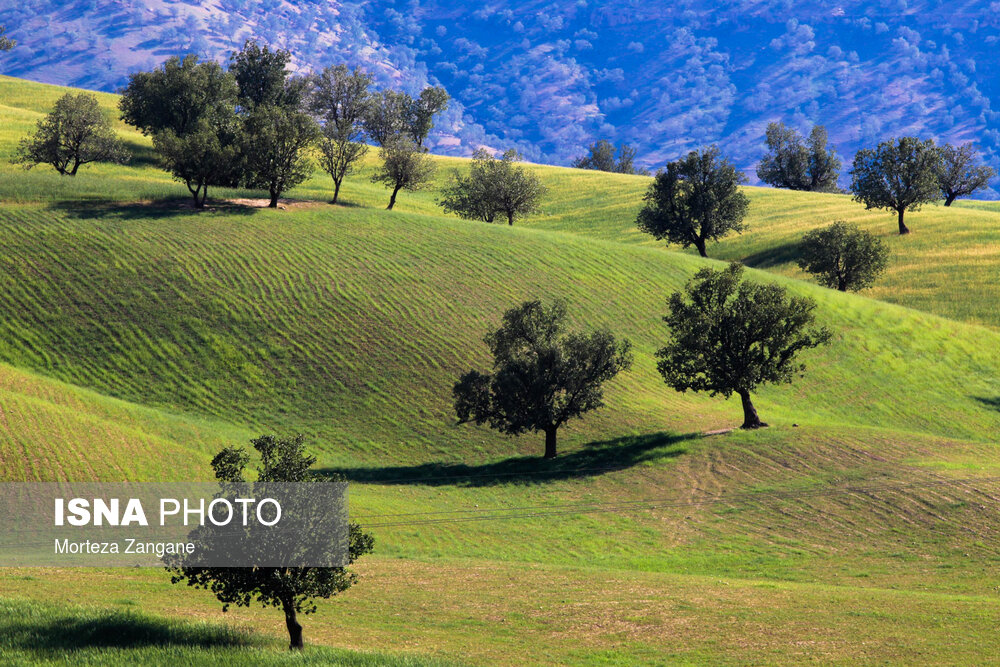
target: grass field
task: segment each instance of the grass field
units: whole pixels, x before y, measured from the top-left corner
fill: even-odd
[[[819,320],[836,333],[831,346],[805,354],[808,372],[793,385],[763,389],[755,403],[772,428],[757,432],[720,432],[739,423],[739,403],[671,391],[656,375],[653,353],[664,340],[665,299],[707,261],[648,240],[632,224],[649,179],[538,166],[550,192],[540,216],[514,228],[463,221],[441,214],[434,190],[401,194],[396,210],[385,212],[386,192],[367,178],[376,156],[344,186],[344,206],[328,206],[329,178],[317,174],[276,211],[219,203],[202,213],[185,206],[185,189],[156,168],[146,138],[126,133],[139,160],[129,167],[98,165],[71,179],[7,164],[18,139],[62,91],[53,87],[0,77],[0,480],[156,480],[206,477],[213,452],[266,431],[307,433],[324,469],[342,471],[352,480],[352,514],[377,537],[376,554],[360,564],[361,582],[305,621],[306,642],[320,644],[306,659],[350,664],[428,664],[413,656],[459,663],[510,664],[978,662],[1000,650],[996,531],[1000,488],[1000,319],[996,275],[1000,260],[1000,210],[993,205],[929,206],[908,218],[914,234],[896,238],[892,216],[866,211],[848,198],[751,188],[751,230],[709,248],[712,258],[743,260],[754,279],[775,281],[818,302]],[[0,573],[0,661],[21,662],[284,664],[279,613],[267,609],[220,612],[210,595],[172,586],[160,571],[8,570]],[[449,388],[462,371],[488,363],[482,336],[511,304],[535,296],[567,298],[574,324],[607,327],[635,342],[635,368],[611,384],[606,408],[565,430],[560,459],[540,461],[540,437],[505,438],[485,429],[454,425]],[[894,253],[888,274],[863,295],[845,295],[809,283],[795,266],[795,241],[803,232],[836,219],[853,220],[886,236]],[[148,628],[154,640],[121,647],[87,639],[98,629],[122,623]],[[441,158],[437,186],[464,161]],[[70,628],[64,641],[43,642],[55,626]],[[70,588],[78,608],[56,609]]]

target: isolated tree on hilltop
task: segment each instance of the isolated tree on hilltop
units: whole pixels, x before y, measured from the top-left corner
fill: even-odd
[[[811,329],[815,304],[811,300],[787,296],[785,289],[773,284],[763,284],[743,280],[743,266],[734,263],[722,270],[706,268],[699,271],[682,292],[673,293],[669,302],[670,313],[663,318],[671,330],[671,341],[657,352],[659,371],[668,385],[679,391],[707,391],[713,396],[721,394],[727,398],[736,392],[741,398],[744,415],[743,429],[754,429],[768,425],[760,420],[750,396],[761,384],[789,382],[805,368],[794,360],[799,351],[827,343],[831,335],[826,329]]]
[[[256,602],[265,607],[282,607],[290,640],[290,649],[299,650],[303,648],[302,627],[298,620],[298,614],[308,615],[317,611],[315,600],[331,598],[356,583],[357,575],[344,567],[190,567],[169,567],[172,583],[186,582],[188,586],[211,591],[223,605],[223,612],[231,605],[247,607]],[[261,436],[251,442],[260,459],[256,472],[256,481],[264,483],[329,483],[337,480],[329,476],[321,477],[309,471],[316,459],[305,451],[302,437],[280,439],[273,436]],[[250,457],[243,448],[227,447],[218,453],[211,462],[216,478],[222,483],[244,483]],[[348,539],[348,565],[373,550],[374,539],[355,523],[350,523]]]
[[[114,132],[109,121],[101,110],[96,97],[85,93],[67,93],[57,101],[52,111],[38,122],[35,132],[21,140],[13,161],[29,169],[38,164],[49,164],[61,175],[75,176],[80,166],[97,161],[103,161],[121,164],[128,162],[130,155]]]
[[[940,153],[941,160],[938,166],[937,175],[940,188],[945,199],[944,206],[950,206],[956,198],[971,195],[976,191],[987,186],[990,180],[996,176],[996,171],[988,166],[976,166],[976,148],[970,143],[959,146],[948,144],[941,146]]]
[[[393,188],[387,210],[393,210],[398,193],[402,188],[413,192],[427,186],[436,169],[432,160],[424,153],[407,137],[398,136],[381,147],[380,154],[382,165],[371,177],[373,182],[380,182],[388,188]]]
[[[872,285],[887,266],[889,250],[882,240],[852,224],[838,221],[826,228],[811,231],[804,235],[800,248],[799,267],[817,276],[820,284],[843,291],[858,291]]]
[[[636,150],[627,144],[620,145],[617,150],[617,159],[614,145],[610,142],[602,139],[587,147],[589,154],[576,159],[573,163],[573,168],[587,169],[626,174],[638,174],[644,172],[635,168],[634,161],[636,154]]]
[[[841,164],[832,148],[827,148],[827,134],[824,126],[813,126],[808,139],[804,139],[797,131],[782,124],[771,122],[766,128],[766,143],[770,152],[762,158],[757,168],[757,175],[760,180],[774,187],[798,190],[825,192],[839,192],[837,181]]]
[[[343,179],[353,170],[354,165],[367,153],[368,147],[361,141],[362,125],[370,96],[369,89],[374,77],[358,68],[351,71],[344,65],[326,68],[313,79],[313,91],[310,101],[310,109],[323,119],[323,129],[319,144],[322,166],[334,181],[335,189],[331,203],[337,203]]]
[[[742,223],[749,206],[749,199],[737,188],[744,178],[727,159],[721,157],[719,149],[713,146],[702,151],[692,151],[685,157],[667,164],[666,170],[658,173],[644,197],[646,204],[638,215],[637,224],[639,229],[660,239],[687,247],[694,245],[702,257],[707,257],[706,245],[709,240],[719,240],[731,232],[741,232],[747,227]]]
[[[906,234],[910,231],[903,221],[906,210],[918,210],[921,204],[931,202],[937,199],[941,191],[938,179],[941,157],[940,153],[932,140],[921,141],[913,136],[881,142],[875,149],[862,149],[857,152],[851,172],[852,178],[851,189],[855,200],[865,205],[866,209],[880,208],[897,211],[899,234]]]
[[[460,423],[488,424],[492,428],[514,436],[531,431],[545,433],[545,459],[557,456],[557,431],[567,422],[603,405],[603,384],[632,365],[631,344],[626,340],[618,341],[607,331],[565,334],[565,304],[558,301],[547,307],[537,300],[526,302],[505,312],[501,327],[484,338],[493,355],[493,372],[485,373],[473,370],[463,375],[453,389],[454,405]]]

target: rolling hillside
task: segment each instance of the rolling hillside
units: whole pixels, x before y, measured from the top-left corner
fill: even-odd
[[[738,403],[670,391],[656,375],[653,354],[664,338],[665,299],[707,261],[648,241],[631,227],[647,179],[538,166],[551,192],[541,215],[524,226],[485,225],[441,215],[433,191],[402,194],[396,211],[383,211],[387,194],[359,172],[344,186],[345,206],[329,206],[328,179],[318,174],[276,212],[217,200],[212,210],[195,213],[185,204],[183,187],[154,168],[145,138],[127,134],[140,160],[134,167],[96,166],[72,180],[6,164],[17,138],[61,91],[8,78],[0,83],[0,342],[0,471],[5,479],[184,479],[208,475],[207,460],[220,447],[265,431],[305,432],[324,466],[352,478],[352,513],[378,537],[376,555],[361,564],[362,582],[306,621],[306,639],[344,648],[413,653],[482,664],[524,662],[620,664],[662,656],[687,662],[957,660],[997,645],[995,580],[1000,411],[1000,318],[994,297],[1000,212],[975,207],[929,207],[912,217],[912,236],[896,240],[889,216],[866,212],[847,197],[751,189],[751,230],[709,250],[719,258],[744,260],[754,279],[775,281],[818,302],[819,320],[836,332],[833,345],[804,355],[809,371],[793,385],[762,390],[757,407],[773,427],[756,433],[720,432],[739,423]],[[635,368],[612,383],[605,408],[567,429],[556,461],[539,461],[540,437],[505,438],[485,429],[454,425],[449,389],[462,370],[487,364],[483,335],[510,305],[526,298],[565,296],[575,325],[606,327],[636,344]],[[799,280],[792,243],[803,231],[843,217],[886,232],[894,253],[890,272],[868,294],[846,295]],[[80,616],[137,604],[158,617],[220,617],[209,597],[171,586],[159,572],[105,571],[79,584]],[[0,597],[54,602],[79,573],[53,570],[0,573]],[[273,612],[236,611],[238,622],[275,633]],[[463,161],[441,158],[438,183]],[[250,197],[254,192],[218,192],[215,197]]]

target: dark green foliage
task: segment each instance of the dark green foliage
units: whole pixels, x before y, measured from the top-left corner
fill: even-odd
[[[215,119],[216,123],[203,119],[185,134],[179,136],[169,129],[157,132],[153,137],[153,144],[160,157],[163,167],[187,186],[193,197],[195,207],[204,208],[209,186],[234,186],[239,182],[241,175],[239,167],[239,151],[236,143],[238,130],[235,113],[229,120]]]
[[[248,39],[241,50],[232,54],[229,69],[238,87],[238,102],[245,111],[264,105],[274,106],[298,110],[303,100],[307,86],[307,81],[303,79],[290,79],[286,67],[291,59],[291,53],[285,50],[272,50],[266,45],[261,46],[255,39]]]
[[[827,343],[831,335],[826,329],[812,329],[814,303],[808,299],[787,296],[785,288],[743,280],[743,266],[733,263],[723,270],[701,269],[682,292],[673,293],[669,301],[670,313],[663,318],[671,330],[671,341],[657,352],[659,371],[668,385],[679,391],[706,391],[713,395],[721,394],[727,398],[735,393],[741,396],[744,413],[743,428],[751,429],[767,426],[760,420],[749,396],[761,384],[791,382],[794,376],[804,371],[804,366],[794,360],[799,351]]]
[[[921,141],[913,136],[881,142],[875,149],[862,149],[857,152],[851,172],[852,178],[851,189],[855,200],[865,205],[866,209],[878,208],[897,211],[899,234],[906,234],[910,231],[903,221],[906,210],[918,210],[921,204],[936,200],[941,192],[938,177],[940,170],[941,154],[932,140]]]
[[[195,129],[205,119],[214,124],[217,120],[231,115],[237,98],[237,85],[233,77],[214,61],[199,62],[196,56],[188,55],[183,58],[173,57],[151,72],[141,72],[131,75],[119,103],[122,120],[136,127],[146,134],[169,130],[179,137]]]
[[[128,162],[131,156],[117,137],[94,96],[86,93],[75,94],[67,93],[57,101],[53,110],[38,123],[35,133],[24,138],[19,144],[14,161],[29,169],[38,164],[50,164],[59,174],[74,176],[81,165],[96,161],[104,161],[122,164]]]
[[[389,89],[385,89],[371,96],[364,120],[364,128],[369,137],[378,145],[384,147],[388,144],[393,142],[407,131],[407,121],[413,102],[412,98],[405,93]]]
[[[816,275],[822,285],[844,291],[858,291],[871,285],[887,266],[889,250],[885,243],[878,238],[852,224],[837,221],[828,228],[810,231],[803,237],[798,264],[803,270]]]
[[[263,105],[253,109],[245,117],[240,138],[240,148],[243,159],[243,181],[248,187],[268,190],[270,197],[269,207],[276,208],[280,195],[307,179],[312,173],[313,165],[307,154],[307,149],[319,136],[319,127],[309,115],[290,108],[271,105]]]
[[[17,44],[16,40],[14,40],[6,36],[6,26],[0,25],[0,52],[9,51],[13,49]]]
[[[946,144],[940,147],[940,154],[941,160],[938,166],[937,176],[941,192],[945,199],[944,206],[950,206],[956,198],[973,194],[977,190],[986,187],[991,179],[996,176],[996,171],[992,167],[976,165],[977,158],[975,149],[971,142],[960,146]]]
[[[721,239],[732,231],[741,232],[746,228],[743,221],[749,206],[749,199],[737,187],[745,179],[727,159],[721,157],[719,149],[713,146],[702,151],[692,151],[684,158],[668,163],[665,171],[659,172],[644,197],[646,204],[638,215],[637,222],[639,229],[660,239],[687,247],[694,245],[703,257],[707,257],[706,246],[708,241]]]
[[[565,334],[565,305],[558,301],[547,307],[537,300],[526,302],[505,312],[501,327],[484,338],[494,358],[492,374],[473,370],[463,375],[453,388],[454,405],[460,423],[488,424],[493,428],[509,435],[519,435],[529,431],[544,432],[546,437],[545,458],[556,457],[556,435],[559,428],[568,421],[603,405],[603,384],[632,365],[631,344],[626,340],[618,341],[607,331]]]
[[[335,191],[331,203],[336,203],[343,180],[353,167],[367,152],[367,145],[361,142],[362,123],[370,98],[369,88],[373,77],[356,67],[352,72],[344,65],[326,68],[313,79],[313,90],[310,100],[311,111],[323,118],[323,130],[320,140],[321,164],[334,181]]]
[[[770,152],[763,157],[757,168],[757,175],[760,180],[775,187],[797,190],[828,192],[840,192],[837,183],[841,163],[834,150],[827,147],[827,134],[824,126],[813,126],[808,139],[804,139],[797,131],[782,124],[771,122],[766,129],[766,143]]]
[[[636,169],[634,162],[636,150],[627,144],[623,144],[618,147],[617,159],[614,146],[611,142],[601,139],[588,147],[589,154],[576,159],[573,163],[573,168],[587,169],[626,174],[645,174],[645,170]]]
[[[468,176],[464,177],[456,170],[452,182],[443,189],[440,203],[446,211],[455,213],[463,218],[493,222],[499,214],[505,216],[510,226],[515,220],[537,212],[539,201],[546,191],[537,175],[516,164],[521,158],[515,150],[507,150],[499,160],[488,149],[480,148],[475,152]]]
[[[410,104],[406,123],[411,137],[418,147],[422,147],[424,141],[433,127],[434,116],[446,110],[450,98],[444,87],[428,87],[421,91],[419,97]]]
[[[398,192],[402,189],[413,191],[419,190],[428,184],[436,168],[432,160],[424,153],[407,137],[397,136],[381,147],[380,154],[382,165],[371,177],[373,182],[380,182],[393,190],[386,210],[391,210],[394,206]]]
[[[329,598],[345,590],[355,583],[357,576],[345,567],[292,567],[280,568],[174,567],[169,569],[173,583],[186,582],[187,586],[211,591],[223,605],[224,612],[232,605],[247,607],[256,602],[265,607],[281,607],[284,612],[292,649],[302,649],[302,629],[296,617],[299,613],[308,615],[317,611],[316,600]],[[316,476],[310,470],[316,459],[305,451],[302,436],[282,440],[274,436],[261,436],[251,442],[261,459],[256,470],[257,482],[308,482],[320,484],[331,482],[333,478]],[[246,481],[245,471],[251,457],[244,449],[227,447],[213,458],[212,465],[217,479],[222,482],[239,483]],[[354,522],[349,527],[349,564],[373,550],[374,540]]]

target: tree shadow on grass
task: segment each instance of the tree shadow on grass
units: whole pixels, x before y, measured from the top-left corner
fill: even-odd
[[[382,466],[322,469],[321,473],[342,475],[352,482],[365,483],[476,487],[512,484],[538,484],[569,479],[591,477],[629,468],[644,462],[679,457],[688,451],[684,443],[703,437],[702,434],[674,434],[660,433],[625,437],[590,443],[577,450],[571,451],[552,459],[529,456],[514,457],[490,463],[471,465],[459,463],[430,463],[408,466]]]
[[[146,202],[121,203],[115,202],[99,202],[84,200],[55,202],[52,207],[68,217],[85,220],[104,219],[132,220],[139,219],[154,219],[201,214],[222,213],[229,215],[252,215],[257,211],[257,207],[221,200],[215,201],[210,198],[203,209],[195,209],[190,198],[168,198]]]
[[[799,258],[800,252],[800,245],[797,241],[776,246],[743,258],[742,263],[747,266],[752,268],[765,269],[784,264],[793,263]]]
[[[973,398],[984,406],[993,410],[1000,411],[1000,397],[988,397],[974,396]]]
[[[260,646],[261,640],[244,631],[225,625],[194,624],[144,616],[129,612],[115,611],[50,617],[43,621],[38,620],[31,609],[26,609],[23,618],[17,616],[17,611],[0,617],[0,646],[31,651],[62,651],[92,648],[135,648],[172,645],[203,648]]]

